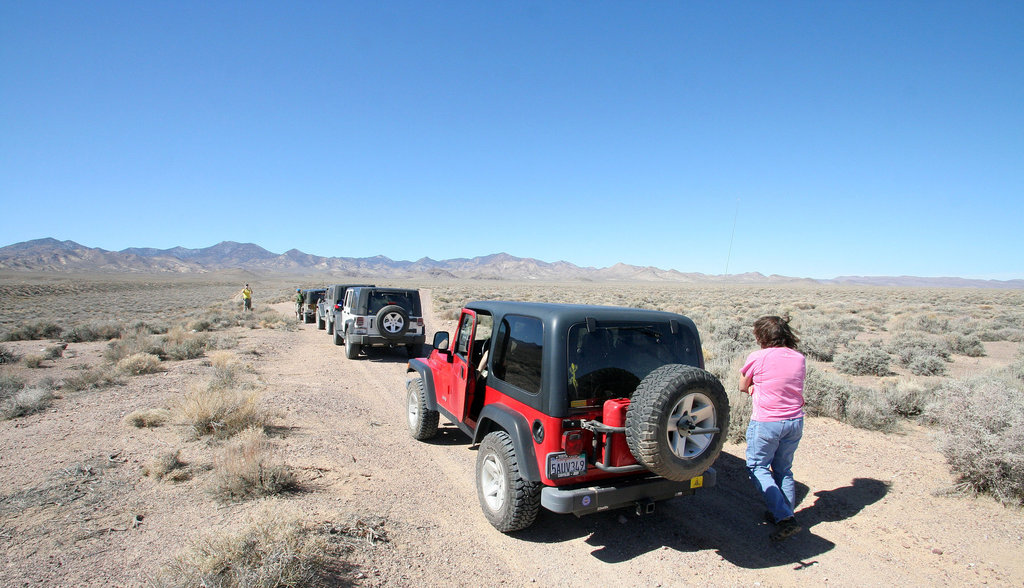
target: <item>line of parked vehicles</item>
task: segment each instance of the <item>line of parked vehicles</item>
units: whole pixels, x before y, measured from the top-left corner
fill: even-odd
[[[476,486],[483,515],[499,531],[509,533],[531,527],[542,508],[557,513],[581,515],[633,506],[638,515],[653,513],[657,502],[714,488],[718,476],[712,465],[721,452],[730,418],[728,399],[720,380],[705,370],[700,337],[692,320],[680,314],[631,308],[504,301],[470,302],[461,310],[456,333],[436,332],[431,347],[425,349],[423,315],[418,290],[342,283],[324,289],[301,290],[296,310],[298,318],[328,332],[351,360],[367,347],[406,347],[410,360],[407,366],[406,409],[409,432],[413,438],[425,442],[437,435],[441,416],[456,426],[477,445]]]
[[[425,329],[419,291],[415,289],[384,287],[368,284],[336,284],[325,288],[299,289],[296,304],[296,315],[299,320],[308,323],[316,322],[318,329],[327,331],[335,345],[344,346],[346,355],[350,359],[355,359],[367,348],[387,348],[404,347],[410,359],[422,355],[425,338]]]

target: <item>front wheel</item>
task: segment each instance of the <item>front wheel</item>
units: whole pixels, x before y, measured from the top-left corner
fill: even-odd
[[[540,483],[527,481],[522,477],[514,445],[508,433],[499,430],[488,434],[483,440],[479,449],[476,466],[476,474],[478,498],[485,516],[490,523],[498,530],[505,533],[521,530],[533,524],[539,512],[541,488]]]
[[[439,411],[428,410],[425,400],[423,379],[418,377],[409,381],[407,385],[408,424],[410,433],[415,440],[427,440],[437,435],[439,422]]]

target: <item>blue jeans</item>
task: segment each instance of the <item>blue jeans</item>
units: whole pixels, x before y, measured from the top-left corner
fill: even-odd
[[[777,522],[793,516],[796,502],[795,483],[792,472],[792,465],[795,452],[802,436],[803,416],[799,418],[775,422],[768,422],[751,420],[746,435],[747,444],[746,461],[750,477],[764,497],[769,511]]]

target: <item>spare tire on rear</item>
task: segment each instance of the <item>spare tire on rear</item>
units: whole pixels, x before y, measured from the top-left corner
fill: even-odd
[[[626,414],[626,437],[628,446],[636,461],[653,472],[671,480],[684,481],[700,475],[710,467],[721,451],[729,425],[729,408],[727,396],[721,383],[715,376],[700,368],[678,364],[669,364],[656,369],[643,379],[634,392]]]
[[[395,340],[400,340],[409,328],[409,317],[407,311],[399,305],[387,305],[380,310],[376,316],[376,323],[379,334],[388,339]]]

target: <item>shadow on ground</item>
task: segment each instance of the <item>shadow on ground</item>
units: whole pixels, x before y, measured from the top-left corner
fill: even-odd
[[[864,508],[885,496],[889,488],[885,482],[866,478],[855,479],[850,486],[815,493],[816,501],[810,506],[798,510],[797,518],[805,530],[781,543],[772,543],[768,538],[774,527],[764,521],[764,502],[748,478],[744,460],[723,451],[715,465],[718,475],[717,485],[689,497],[682,497],[660,503],[653,515],[638,517],[630,509],[622,509],[579,518],[542,511],[534,526],[516,534],[517,538],[533,542],[556,543],[583,537],[594,547],[592,555],[599,560],[610,563],[622,562],[664,547],[682,552],[713,550],[732,564],[751,570],[793,564],[800,566],[810,565],[815,557],[836,547],[833,543],[813,533],[813,527],[821,522],[843,520],[853,517]],[[798,501],[802,503],[809,492],[806,486],[798,483]]]

